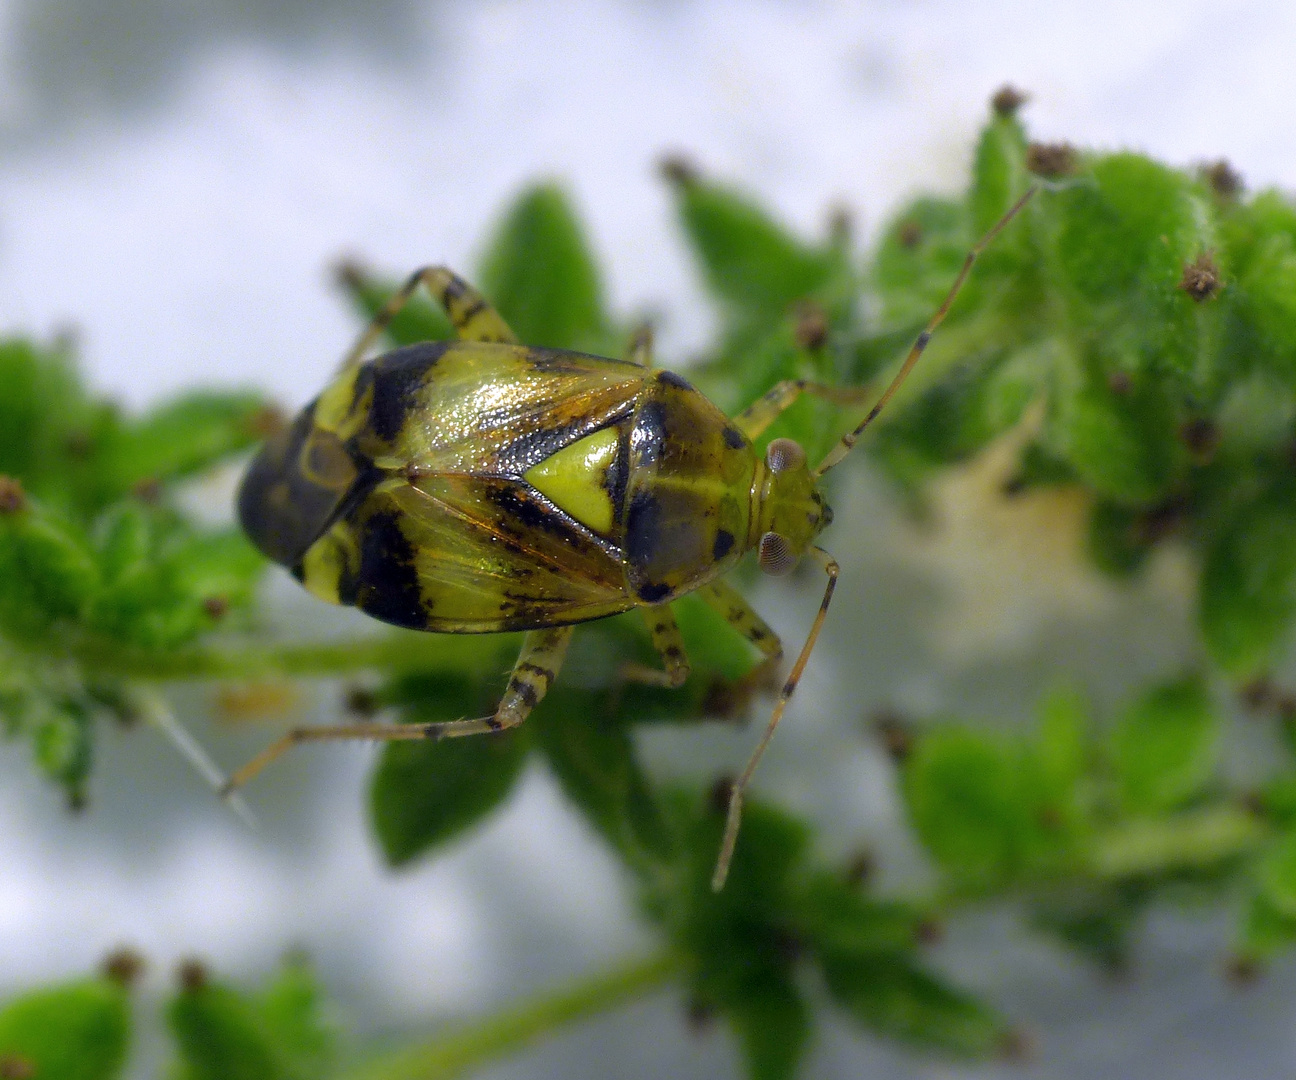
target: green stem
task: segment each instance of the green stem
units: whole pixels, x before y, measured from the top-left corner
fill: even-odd
[[[1273,831],[1264,821],[1234,805],[1223,804],[1186,811],[1164,819],[1133,820],[1099,834],[1089,846],[1085,860],[1085,869],[1096,878],[1106,881],[1152,876],[1179,871],[1206,870],[1225,861],[1254,851]]]
[[[557,991],[546,991],[533,998],[511,1006],[485,1018],[456,1026],[426,1043],[392,1053],[345,1073],[343,1080],[450,1080],[486,1063],[525,1048],[561,1028],[615,1008],[670,983],[681,972],[683,961],[676,953],[665,952],[580,979]]]
[[[488,647],[475,637],[396,632],[325,642],[260,643],[253,645],[212,645],[161,652],[133,649],[100,639],[86,639],[74,643],[69,650],[72,657],[89,670],[129,678],[162,681],[193,679],[242,679],[275,676],[291,677],[336,676],[367,670],[449,669],[469,673],[498,667],[498,653],[507,635],[494,635]]]

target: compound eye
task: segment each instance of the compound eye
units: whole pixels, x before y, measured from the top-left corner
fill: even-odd
[[[766,453],[766,464],[772,473],[780,473],[803,466],[806,461],[806,455],[804,449],[794,440],[787,438],[779,438],[774,440],[768,445]]]
[[[758,559],[760,569],[765,573],[772,576],[783,576],[791,572],[799,561],[788,540],[778,532],[769,531],[762,536],[759,544]]]

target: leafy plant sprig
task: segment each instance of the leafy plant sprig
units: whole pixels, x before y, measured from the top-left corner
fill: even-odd
[[[570,666],[588,676],[558,685],[525,726],[497,737],[387,747],[371,779],[370,814],[379,848],[394,868],[431,855],[506,803],[527,760],[540,759],[619,860],[660,952],[394,1053],[339,1055],[301,968],[253,995],[195,976],[166,1008],[185,1077],[453,1077],[564,1024],[672,983],[697,1014],[719,1014],[735,1032],[750,1077],[778,1080],[797,1074],[818,1014],[833,1008],[866,1029],[935,1053],[982,1059],[1021,1047],[1012,1022],[941,975],[925,953],[932,925],[965,907],[1012,900],[1036,929],[1105,967],[1124,965],[1144,912],[1187,889],[1238,908],[1237,963],[1251,968],[1296,940],[1296,768],[1282,760],[1255,790],[1232,790],[1221,768],[1230,690],[1275,717],[1295,745],[1296,701],[1275,676],[1290,656],[1296,608],[1296,204],[1277,191],[1246,195],[1228,168],[1174,169],[1139,155],[1033,144],[1006,97],[984,127],[963,197],[920,197],[897,213],[866,261],[838,227],[816,242],[792,236],[751,199],[676,159],[664,170],[722,330],[692,376],[722,406],[736,410],[785,377],[862,384],[882,378],[932,313],[970,246],[1031,183],[1045,189],[985,254],[910,382],[865,445],[872,462],[918,505],[931,481],[1008,439],[1016,449],[1005,501],[1049,487],[1074,491],[1086,507],[1088,553],[1097,572],[1132,580],[1168,544],[1189,556],[1202,661],[1100,718],[1077,691],[1048,695],[1032,733],[1000,733],[964,716],[932,718],[889,729],[906,814],[939,882],[928,896],[880,896],[870,880],[816,856],[813,827],[766,803],[752,805],[727,889],[717,897],[706,884],[722,821],[711,792],[653,776],[637,754],[637,727],[736,717],[754,695],[752,655],[705,606],[684,602],[679,613],[695,676],[681,692],[617,684],[611,673],[648,652],[636,621],[606,619],[579,634]],[[375,671],[382,679],[366,706],[421,723],[482,713],[498,695],[510,645],[401,632],[330,643],[271,638],[255,618],[260,560],[235,532],[198,525],[182,513],[179,486],[247,449],[276,419],[254,395],[196,394],[132,420],[84,392],[66,346],[14,339],[0,352],[0,719],[77,804],[86,797],[96,723],[139,715],[160,681]],[[617,355],[631,330],[606,309],[597,265],[563,190],[545,183],[524,191],[497,228],[475,279],[526,343]],[[120,993],[95,986],[32,992],[0,1011],[0,1062],[32,1061],[48,1076],[119,1076],[130,1022]],[[790,409],[766,435],[797,438],[815,460],[849,424],[840,409],[809,398]],[[372,315],[392,292],[392,281],[350,264],[338,276],[360,316]],[[390,327],[392,344],[450,336],[443,314],[416,301]],[[71,1051],[88,1009],[107,1014],[98,1050]],[[38,1045],[26,1031],[69,1033]]]

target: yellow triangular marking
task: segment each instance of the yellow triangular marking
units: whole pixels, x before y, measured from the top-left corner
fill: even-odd
[[[614,515],[612,499],[607,484],[608,473],[618,451],[619,437],[615,428],[605,428],[566,447],[526,472],[523,478],[562,509],[597,533],[607,534],[611,531]]]

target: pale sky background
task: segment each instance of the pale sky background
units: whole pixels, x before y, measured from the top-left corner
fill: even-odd
[[[661,359],[677,363],[706,340],[710,322],[654,164],[665,151],[685,151],[710,173],[741,182],[803,233],[821,233],[830,204],[849,205],[866,236],[910,193],[959,188],[989,95],[1007,80],[1032,93],[1024,117],[1036,138],[1146,151],[1179,165],[1227,156],[1251,185],[1296,187],[1296,7],[1275,2],[1059,0],[1043,4],[905,0],[869,3],[328,0],[324,4],[140,1],[117,12],[78,0],[6,0],[0,6],[0,327],[44,334],[75,325],[92,382],[136,406],[192,384],[259,384],[293,406],[313,396],[356,330],[325,271],[344,252],[399,273],[432,261],[472,270],[485,230],[524,182],[551,175],[569,185],[588,224],[616,310],[662,312]],[[197,952],[240,979],[260,977],[289,945],[307,946],[339,1004],[359,1029],[467,1012],[615,959],[647,943],[622,894],[617,870],[542,771],[532,771],[508,809],[440,859],[388,877],[364,832],[362,796],[367,750],[302,751],[248,792],[262,832],[244,832],[153,733],[105,736],[89,814],[74,821],[28,767],[25,747],[0,747],[0,991],[89,970],[113,944],[131,941],[154,961],[146,992],[160,993],[177,958]],[[894,873],[913,868],[889,788],[891,771],[862,737],[853,752],[822,733],[882,703],[1018,719],[1062,671],[1108,700],[1183,661],[1192,645],[1164,632],[1187,619],[1172,563],[1128,595],[1012,549],[976,518],[960,518],[943,541],[913,537],[875,483],[857,475],[833,531],[851,554],[825,638],[760,778],[763,789],[825,823],[838,850],[869,840]],[[1163,913],[1152,922],[1132,982],[1114,987],[998,916],[960,921],[933,957],[1035,1030],[1041,1050],[1028,1068],[968,1070],[907,1056],[837,1025],[820,1033],[810,1077],[1227,1077],[1290,1075],[1296,1068],[1296,970],[1288,963],[1243,997],[1218,977],[1229,929],[1222,921]],[[489,1076],[724,1077],[734,1069],[725,1035],[691,1038],[665,995],[499,1067]],[[662,733],[647,749],[662,767],[718,768],[744,759],[748,738],[719,732]],[[208,724],[214,690],[176,693],[176,709],[227,766],[266,742],[266,728],[231,734]],[[788,585],[766,585],[755,597],[790,641],[804,633],[816,600]],[[329,715],[335,687],[307,687],[303,713]],[[282,586],[283,609],[319,619],[309,600]],[[980,592],[960,592],[974,565]]]

